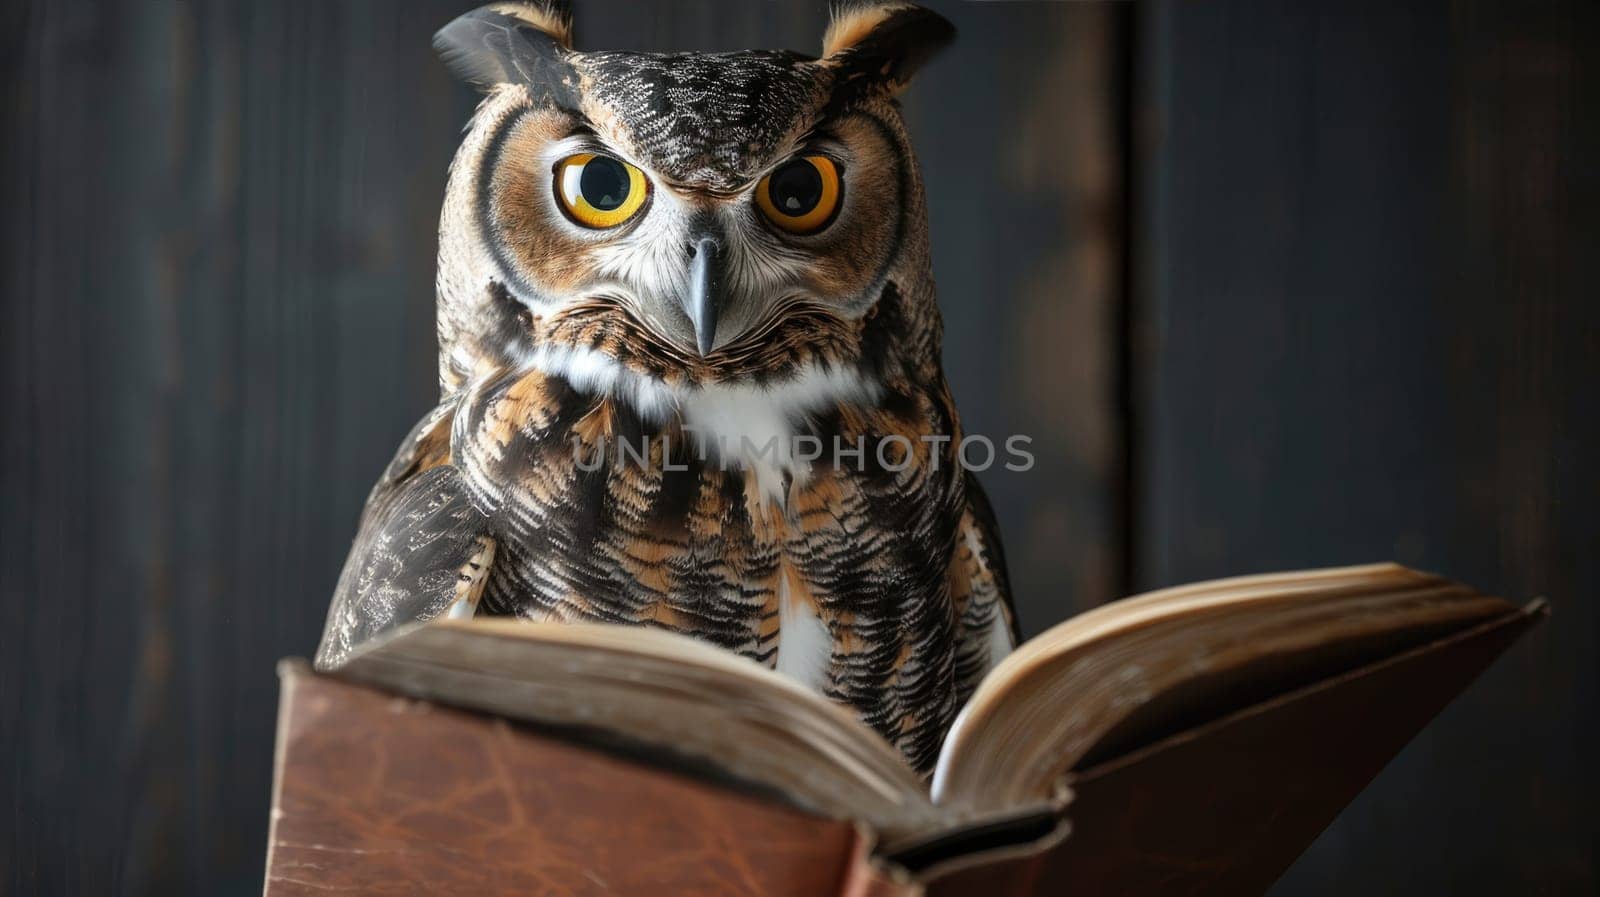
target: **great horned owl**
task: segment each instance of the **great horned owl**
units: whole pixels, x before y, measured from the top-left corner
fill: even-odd
[[[960,426],[941,367],[941,327],[930,266],[923,188],[895,95],[954,31],[939,15],[901,2],[837,10],[819,59],[787,51],[665,54],[573,51],[569,15],[557,4],[496,4],[459,17],[435,37],[448,68],[486,94],[452,166],[440,227],[438,291],[441,403],[413,429],[372,494],[334,597],[316,661],[334,667],[357,645],[402,624],[452,613],[658,626],[703,639],[786,673],[850,708],[926,772],[960,703],[1017,638],[995,522],[975,479],[958,464]]]

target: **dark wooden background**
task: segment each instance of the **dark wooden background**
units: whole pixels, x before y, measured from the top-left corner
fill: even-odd
[[[1028,474],[990,474],[1029,631],[1129,591],[1207,576],[1394,557],[1518,598],[1549,594],[1557,613],[1427,730],[1283,879],[1274,894],[1592,894],[1596,891],[1597,615],[1600,485],[1600,175],[1600,15],[1593,3],[1403,2],[1334,8],[1305,4],[940,3],[964,35],[906,97],[928,183],[951,378],[970,430],[1033,435],[1040,465]],[[4,301],[0,498],[0,894],[254,895],[262,873],[278,656],[310,652],[365,490],[434,389],[431,311],[435,225],[446,165],[473,101],[430,57],[430,32],[469,4],[448,2],[10,2],[0,13],[0,286]],[[826,17],[819,1],[579,2],[580,44],[626,48],[815,47]]]

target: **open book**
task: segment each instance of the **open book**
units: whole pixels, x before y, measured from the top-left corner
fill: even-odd
[[[490,620],[440,621],[414,627],[356,653],[336,674],[392,692],[531,723],[640,758],[756,790],[823,817],[858,821],[875,833],[877,854],[917,868],[989,846],[1045,845],[1066,837],[1069,818],[1080,830],[1096,821],[1076,818],[1070,804],[1075,774],[1111,763],[1249,708],[1267,707],[1280,698],[1482,627],[1536,617],[1540,604],[1523,610],[1460,584],[1389,563],[1228,579],[1169,589],[1109,604],[1076,617],[1027,642],[989,673],[949,732],[931,782],[914,773],[891,746],[845,710],[758,664],[681,636],[650,629]],[[1492,653],[1402,720],[1400,743],[1383,747],[1384,761],[1491,657]],[[1423,679],[1429,667],[1393,674]],[[1249,743],[1273,737],[1269,725]]]

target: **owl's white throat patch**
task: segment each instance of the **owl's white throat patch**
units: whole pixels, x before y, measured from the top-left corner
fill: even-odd
[[[698,455],[727,469],[751,470],[764,497],[782,500],[786,477],[802,483],[811,475],[813,463],[825,463],[832,455],[832,445],[812,444],[802,439],[807,418],[842,404],[870,405],[879,399],[882,387],[859,369],[804,364],[791,378],[764,383],[714,383],[701,386],[677,386],[627,368],[609,356],[585,347],[538,347],[527,361],[530,367],[563,379],[579,390],[609,395],[633,408],[645,420],[658,424],[676,418],[692,440]]]

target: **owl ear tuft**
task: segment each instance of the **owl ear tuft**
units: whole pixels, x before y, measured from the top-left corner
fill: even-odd
[[[948,20],[933,11],[899,0],[867,1],[836,6],[823,43],[823,63],[835,66],[849,83],[874,82],[887,87],[890,92],[897,92],[907,84],[918,69],[954,39],[956,29]]]
[[[556,95],[570,92],[576,81],[566,55],[571,51],[572,21],[569,5],[558,0],[540,0],[536,2],[491,4],[460,16],[435,34],[432,45],[448,69],[456,76],[485,93],[502,84],[523,84]]]
[[[528,0],[528,2],[509,2],[492,4],[487,9],[518,19],[551,38],[563,49],[569,51],[573,50],[573,17],[570,4],[564,0]]]

